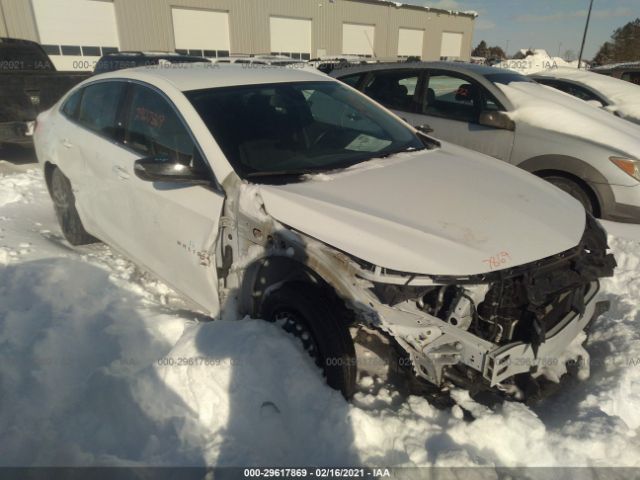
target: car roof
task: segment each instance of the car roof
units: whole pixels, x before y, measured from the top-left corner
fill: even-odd
[[[340,77],[348,74],[380,70],[395,69],[422,69],[427,68],[448,70],[463,73],[474,73],[481,76],[489,74],[501,73],[500,69],[484,65],[461,62],[452,62],[436,61],[434,62],[395,62],[347,66],[343,68],[336,68],[329,75],[333,77]]]
[[[0,44],[24,45],[39,45],[38,43],[31,40],[14,38],[8,37],[0,37]]]
[[[590,70],[599,71],[611,71],[625,69],[631,69],[633,70],[640,69],[640,61],[630,61],[628,62],[622,62],[613,64],[603,65],[594,67]]]
[[[93,79],[121,78],[128,78],[140,80],[153,84],[162,81],[168,82],[181,91],[185,91],[244,85],[315,81],[334,81],[315,69],[307,68],[295,68],[279,67],[264,65],[248,67],[244,65],[211,63],[193,63],[183,64],[149,66],[120,70],[99,75]]]
[[[589,74],[598,75],[594,72],[587,70],[568,67],[557,67],[549,69],[540,71],[526,75],[526,76],[531,77],[538,77],[556,79],[563,79],[570,80],[579,81],[579,78],[576,78],[574,74],[577,73],[585,73]]]

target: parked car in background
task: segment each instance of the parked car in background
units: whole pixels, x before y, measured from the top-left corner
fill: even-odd
[[[213,316],[245,314],[275,322],[298,339],[324,373],[328,383],[348,397],[354,393],[357,364],[350,328],[364,325],[380,333],[401,352],[409,373],[440,387],[452,382],[472,390],[501,389],[516,397],[546,373],[537,362],[564,367],[570,345],[605,306],[596,301],[599,278],[611,275],[615,264],[602,227],[575,199],[532,175],[469,150],[439,142],[419,132],[371,100],[327,76],[301,69],[251,69],[224,65],[214,71],[197,64],[191,69],[139,68],[97,76],[78,86],[38,119],[36,150],[63,234],[74,245],[103,239],[161,278]]]
[[[168,65],[197,63],[201,62],[210,63],[210,60],[204,57],[184,55],[173,52],[153,52],[131,51],[122,51],[107,54],[102,56],[96,64],[93,74],[95,75],[123,69],[164,64]]]
[[[640,85],[640,62],[625,62],[623,63],[613,64],[594,67],[591,69],[593,72],[609,76],[639,85]]]
[[[234,64],[257,65],[282,66],[288,66],[296,64],[303,64],[307,61],[292,59],[292,58],[280,55],[257,55],[253,56],[232,56],[219,58],[214,60],[214,63],[219,64]]]
[[[361,64],[375,63],[375,59],[354,55],[337,55],[333,56],[324,56],[312,59],[307,63],[311,66],[328,75],[333,70]]]
[[[536,82],[552,87],[588,102],[595,106],[600,107],[624,119],[640,124],[640,86],[612,77],[602,75],[581,69],[561,67],[548,70],[529,75]]]
[[[87,78],[88,74],[80,72],[58,72],[46,53],[39,44],[33,41],[9,38],[0,38],[0,144],[5,143],[27,144],[31,143],[36,118],[39,113],[49,108],[65,93],[73,86]]]
[[[337,70],[330,75],[360,90],[396,113],[414,126],[431,131],[435,137],[472,149],[518,166],[547,180],[577,198],[587,210],[604,219],[640,223],[640,127],[562,93],[538,84],[529,78],[508,70],[478,65],[442,62],[366,65]]]

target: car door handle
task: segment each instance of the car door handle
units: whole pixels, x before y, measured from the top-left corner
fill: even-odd
[[[73,147],[73,144],[69,142],[69,140],[68,139],[64,139],[62,143],[63,147],[69,149]]]
[[[112,170],[118,177],[119,178],[123,180],[126,180],[130,178],[130,174],[122,167],[118,166],[113,166]]]

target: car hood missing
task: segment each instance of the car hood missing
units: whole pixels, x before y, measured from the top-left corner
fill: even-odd
[[[579,202],[555,187],[524,171],[486,156],[447,144],[444,149],[403,154],[363,164],[336,174],[320,176],[302,182],[275,186],[261,185],[260,191],[267,212],[280,222],[360,259],[387,269],[419,274],[464,276],[478,274],[531,262],[568,250],[579,243],[585,228],[585,212]]]

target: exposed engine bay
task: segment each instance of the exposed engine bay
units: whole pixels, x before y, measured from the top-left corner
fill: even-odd
[[[589,216],[585,233],[579,245],[572,249],[528,265],[465,278],[433,277],[438,284],[425,287],[376,283],[374,287],[375,294],[382,302],[395,307],[414,304],[416,309],[494,346],[490,351],[517,344],[529,346],[530,360],[505,357],[497,364],[490,354],[485,365],[478,364],[479,370],[463,362],[464,345],[455,341],[443,341],[447,331],[434,335],[432,330],[427,332],[431,335],[404,336],[405,345],[413,350],[414,361],[420,364],[417,374],[438,385],[447,379],[467,388],[485,378],[491,386],[504,382],[514,361],[520,362],[519,369],[535,375],[540,366],[554,362],[554,358],[543,358],[539,353],[548,338],[565,325],[567,317],[586,318],[587,323],[607,309],[604,301],[593,305],[599,278],[611,276],[616,265],[612,254],[607,253],[606,234],[593,218]]]

